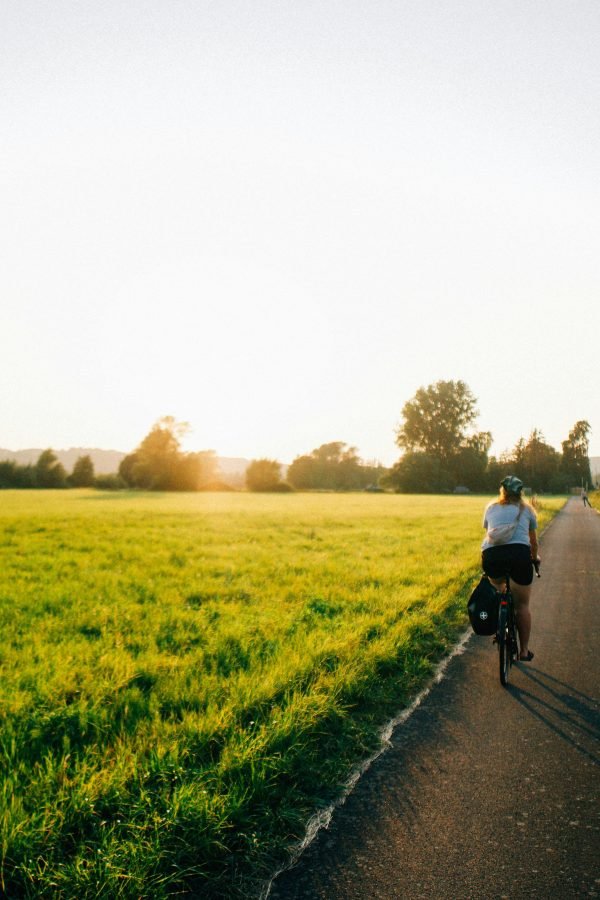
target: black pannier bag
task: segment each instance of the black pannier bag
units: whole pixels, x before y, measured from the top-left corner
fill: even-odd
[[[498,621],[498,613],[500,594],[484,574],[470,597],[467,608],[471,626],[477,635],[492,635],[496,633]]]

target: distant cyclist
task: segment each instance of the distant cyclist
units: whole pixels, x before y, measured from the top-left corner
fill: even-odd
[[[537,516],[531,505],[522,497],[523,483],[518,477],[511,475],[501,480],[499,498],[488,505],[485,510],[483,524],[486,529],[486,536],[482,544],[482,565],[491,582],[500,590],[504,587],[506,574],[510,577],[510,585],[515,604],[520,647],[520,661],[531,661],[534,655],[529,646],[531,627],[531,615],[529,607],[534,561],[539,562],[537,535]]]

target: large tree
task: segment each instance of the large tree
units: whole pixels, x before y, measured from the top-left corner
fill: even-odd
[[[465,445],[468,429],[475,421],[477,416],[476,399],[464,381],[445,381],[441,380],[425,388],[419,388],[413,399],[406,402],[402,410],[403,424],[397,429],[396,442],[405,451],[421,451],[437,459],[444,465],[456,455],[459,448]]]
[[[412,400],[407,401],[402,409],[403,423],[396,431],[396,443],[406,452],[393,468],[387,481],[401,491],[433,491],[450,490],[458,485],[463,485],[473,490],[484,489],[486,481],[485,474],[492,437],[489,432],[469,433],[477,417],[476,399],[466,384],[460,381],[440,381],[418,390]]]

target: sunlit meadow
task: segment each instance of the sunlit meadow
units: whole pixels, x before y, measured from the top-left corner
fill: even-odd
[[[298,839],[312,810],[336,797],[353,764],[376,746],[380,725],[409,701],[465,627],[465,598],[478,572],[483,498],[381,495],[107,494],[91,491],[5,492],[1,495],[0,522],[2,845],[2,888],[9,897],[165,897],[176,893],[207,897],[250,897]],[[563,502],[546,499],[541,517],[546,522]]]

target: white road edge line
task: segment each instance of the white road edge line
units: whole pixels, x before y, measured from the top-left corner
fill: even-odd
[[[302,854],[314,840],[321,828],[328,828],[335,811],[344,804],[359,780],[376,760],[391,747],[391,738],[395,729],[406,722],[427,696],[435,685],[441,682],[449,664],[454,657],[463,653],[467,643],[473,632],[470,625],[453,649],[438,665],[433,675],[428,683],[409,705],[382,727],[379,733],[380,746],[373,754],[354,768],[349,777],[340,796],[329,806],[316,812],[308,821],[304,838],[296,846],[292,848],[289,861],[274,873],[259,895],[259,900],[266,900],[270,893],[273,883],[277,877],[294,866]]]

